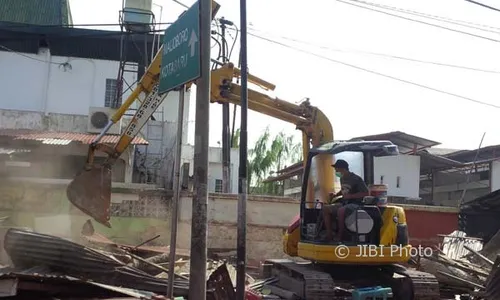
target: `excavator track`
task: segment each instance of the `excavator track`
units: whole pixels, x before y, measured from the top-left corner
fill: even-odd
[[[313,300],[328,300],[335,299],[335,284],[332,278],[329,274],[322,271],[315,270],[311,263],[297,263],[293,261],[285,259],[272,259],[266,260],[266,264],[272,264],[273,275],[278,277],[277,285],[282,288],[293,292],[302,299]]]
[[[439,283],[436,277],[432,274],[414,270],[408,269],[401,266],[397,266],[395,273],[406,277],[408,283],[406,286],[411,289],[411,294],[413,294],[413,300],[441,300],[440,294]],[[401,288],[405,289],[404,287]]]
[[[342,292],[351,285],[356,285],[356,282],[349,282],[344,279],[337,280],[328,272],[322,270],[311,263],[299,263],[285,259],[271,259],[265,262],[272,265],[272,274],[278,278],[277,284],[280,288],[294,292],[298,296],[302,299],[313,300],[320,300],[345,299]],[[373,285],[377,285],[390,286],[393,290],[393,299],[402,300],[440,300],[440,296],[439,285],[436,277],[431,274],[408,269],[402,266],[396,265],[391,265],[387,270],[388,279],[380,279],[385,276],[373,276],[367,275],[371,272],[365,272],[360,269],[358,272],[352,269],[356,273],[361,273],[368,277],[373,279]],[[363,283],[366,287],[366,278]],[[397,274],[392,278],[392,273]]]

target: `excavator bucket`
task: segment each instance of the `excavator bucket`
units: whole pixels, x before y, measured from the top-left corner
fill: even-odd
[[[110,166],[102,165],[104,166],[93,166],[90,170],[86,170],[76,176],[67,188],[67,197],[70,202],[83,212],[91,217],[96,221],[110,228],[111,228],[110,220],[111,188],[112,175]]]

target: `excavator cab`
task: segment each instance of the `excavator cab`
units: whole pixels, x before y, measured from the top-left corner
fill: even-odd
[[[325,241],[326,231],[323,215],[323,206],[329,204],[328,195],[332,192],[337,192],[340,187],[340,181],[330,163],[336,159],[341,158],[349,162],[351,171],[361,176],[369,187],[374,187],[374,158],[380,156],[399,155],[397,146],[388,141],[362,141],[360,142],[331,142],[310,150],[305,166],[302,191],[300,214],[290,226],[285,237],[284,244],[285,252],[290,255],[297,256],[314,261],[322,262],[372,264],[403,263],[409,261],[411,247],[408,243],[408,233],[404,211],[401,207],[389,205],[382,199],[373,196],[365,197],[363,204],[354,209],[345,206],[339,209],[337,216],[332,218],[334,233],[336,237],[336,242]],[[321,178],[328,166],[335,179],[335,183],[324,182]],[[336,187],[333,191],[326,187]]]

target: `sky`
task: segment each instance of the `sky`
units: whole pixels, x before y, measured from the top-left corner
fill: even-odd
[[[307,98],[329,117],[333,127],[335,140],[394,131],[400,131],[440,142],[442,148],[473,149],[478,147],[483,133],[487,133],[481,146],[500,144],[500,84],[500,11],[495,11],[461,0],[365,0],[379,7],[369,6],[372,10],[362,8],[368,6],[355,0],[252,0],[247,2],[248,35],[248,65],[250,73],[275,84],[278,88],[268,95],[295,103]],[[70,0],[74,24],[117,24],[123,0]],[[249,143],[251,147],[268,125],[273,135],[283,131],[300,139],[300,132],[292,125],[255,112],[248,113]],[[154,0],[153,14],[162,22],[172,22],[186,9],[172,0]],[[213,103],[210,112],[210,146],[217,146],[222,132],[222,106]],[[218,0],[221,7],[217,16],[233,21],[239,26],[239,0]],[[195,104],[193,91],[189,118],[192,125],[195,119]],[[237,64],[239,47],[237,40],[231,60]],[[465,66],[469,68],[492,71],[488,72],[446,66],[442,64]],[[190,125],[189,142],[194,143],[194,126]],[[485,4],[500,8],[493,0],[480,0]],[[94,28],[119,31],[118,27],[95,26]],[[395,58],[400,57],[437,63],[423,63]],[[190,7],[194,0],[178,0]],[[384,9],[380,6],[396,7],[399,11]],[[419,21],[417,22],[392,16],[388,13]],[[236,124],[240,123],[238,110]],[[435,16],[433,19],[421,15]]]

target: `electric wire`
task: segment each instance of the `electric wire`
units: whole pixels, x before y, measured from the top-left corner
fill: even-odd
[[[499,12],[500,12],[500,9],[487,5],[486,4],[471,0],[464,0],[470,3],[478,5],[483,7],[486,8]]]
[[[190,7],[183,3],[177,0],[171,0],[174,2],[184,7],[185,8],[189,9]]]
[[[491,41],[496,42],[500,42],[500,40],[497,40],[492,38],[486,37],[468,32],[454,29],[447,27],[418,20],[391,13],[385,11],[377,10],[376,9],[357,4],[342,0],[335,0],[338,2],[357,7],[372,11],[402,19],[422,24],[442,29],[474,37]]]
[[[301,52],[323,59],[339,64],[362,71],[404,83],[443,94],[479,104],[496,108],[500,108],[500,106],[468,97],[460,95],[455,93],[449,92],[435,88],[422,84],[407,80],[368,69],[355,65],[334,59],[318,54],[298,48],[289,45],[248,32],[248,35],[250,35],[265,41],[285,47],[296,51]]]
[[[360,54],[364,54],[383,57],[392,59],[403,60],[425,64],[430,64],[439,66],[455,68],[473,71],[483,72],[488,73],[500,74],[500,71],[496,70],[481,69],[479,68],[451,64],[433,61],[430,61],[412,58],[394,55],[382,53],[368,51],[356,50],[352,49],[352,50],[336,48],[313,43],[284,36],[268,32],[263,31],[250,27],[249,30],[259,32],[262,34],[274,36],[275,38],[279,38],[284,40],[288,40],[294,42],[327,50],[335,52],[348,53]]]
[[[236,33],[234,38],[233,39],[233,43],[229,52],[229,60],[231,59],[234,48],[237,40],[238,40],[239,30],[236,24],[233,24],[233,26],[235,29]]]
[[[33,57],[30,56],[23,53],[18,52],[7,47],[2,45],[0,45],[0,48],[12,53],[19,55],[32,60],[40,62],[47,63],[55,65],[62,65],[65,63],[48,62],[50,61],[43,60]]]
[[[385,5],[377,3],[359,0],[349,0],[349,1],[363,4],[380,8],[408,14],[422,17],[435,20],[466,27],[493,33],[500,33],[500,28],[488,25],[482,24],[461,20],[454,19],[436,15],[421,12],[408,9],[405,9],[397,7]],[[484,29],[488,27],[490,29]]]

